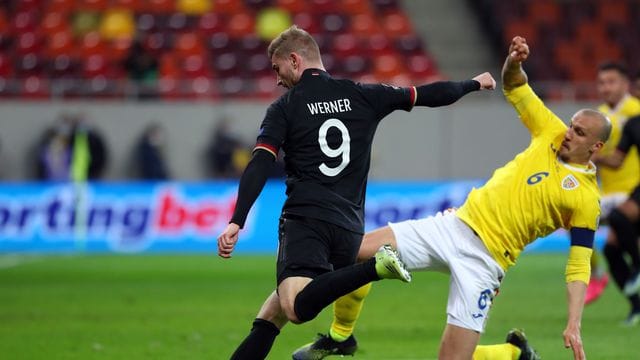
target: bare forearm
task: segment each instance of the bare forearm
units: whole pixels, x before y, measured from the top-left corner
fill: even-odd
[[[521,66],[521,62],[514,60],[508,55],[503,66],[502,73],[503,89],[509,90],[525,84],[526,84],[528,80],[526,74]]]
[[[610,155],[604,156],[598,155],[594,156],[594,160],[597,165],[615,169],[618,169],[622,164],[625,158],[625,154],[619,151],[617,151]]]
[[[584,306],[584,302],[587,286],[588,285],[581,281],[573,281],[568,283],[567,282],[568,304],[568,314],[567,327],[573,327],[580,328],[582,314]]]

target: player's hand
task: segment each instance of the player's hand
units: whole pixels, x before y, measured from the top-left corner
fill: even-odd
[[[564,342],[565,348],[571,348],[574,356],[574,360],[585,360],[586,358],[580,333],[580,329],[578,327],[569,325],[563,333]]]
[[[511,61],[520,62],[527,60],[530,52],[529,47],[526,42],[525,38],[519,36],[515,36],[512,40],[509,49],[509,57]]]
[[[480,89],[485,89],[492,90],[496,88],[496,82],[495,80],[489,72],[485,72],[479,75],[478,75],[471,80],[479,81],[480,85]]]
[[[240,229],[239,225],[233,223],[229,223],[225,229],[218,237],[218,255],[223,258],[230,258],[233,251],[238,240],[238,234]]]

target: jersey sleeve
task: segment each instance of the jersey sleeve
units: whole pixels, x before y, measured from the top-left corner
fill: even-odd
[[[362,91],[368,102],[374,108],[379,119],[396,110],[401,110],[410,111],[414,106],[416,99],[416,91],[415,87],[405,88],[397,87],[384,84],[360,84]]]
[[[259,149],[265,150],[269,152],[277,158],[279,149],[284,141],[286,134],[286,118],[284,108],[280,101],[278,101],[270,105],[266,112],[265,117],[261,125],[254,150],[254,152]]]
[[[596,231],[599,225],[600,211],[599,199],[593,197],[592,199],[576,204],[569,226],[569,229],[580,228],[588,230]]]
[[[560,118],[548,109],[542,101],[528,84],[523,85],[509,90],[504,90],[505,97],[513,106],[524,124],[529,130],[533,137],[546,136],[554,137],[559,133],[563,133],[567,128]]]
[[[637,116],[628,120],[623,129],[621,137],[616,149],[626,154],[634,144],[633,141],[634,136],[633,135],[633,131],[640,132],[640,116]]]

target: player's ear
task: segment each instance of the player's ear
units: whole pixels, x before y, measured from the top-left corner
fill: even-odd
[[[602,141],[597,141],[591,148],[591,152],[594,153],[600,151],[604,146],[604,142]]]
[[[293,69],[296,70],[301,66],[301,58],[299,54],[295,52],[291,52],[293,53],[290,53],[289,60],[291,61]]]

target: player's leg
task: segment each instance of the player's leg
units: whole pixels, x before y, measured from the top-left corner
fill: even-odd
[[[231,357],[231,360],[256,359],[265,359],[281,329],[287,323],[287,319],[281,310],[277,293],[274,291],[265,301],[253,323],[252,329],[249,334],[237,348]]]
[[[591,257],[591,274],[585,297],[585,304],[590,304],[599,298],[603,293],[608,283],[609,279],[601,260],[598,251],[594,250]],[[615,232],[611,229],[607,234],[607,242],[615,241]]]
[[[472,358],[475,349],[478,343],[480,337],[480,333],[476,331],[447,323],[440,344],[439,359],[454,360],[466,360]]]
[[[539,360],[540,358],[536,352],[530,345],[523,330],[517,329],[511,329],[507,335],[506,339],[506,343],[493,345],[478,345],[473,354],[473,360]]]
[[[333,271],[325,272],[316,276],[299,291],[301,282],[297,282],[293,285],[285,284],[289,280],[284,280],[279,287],[279,291],[288,291],[287,295],[280,292],[282,309],[290,320],[295,323],[302,323],[313,319],[324,308],[340,297],[363,286],[368,283],[382,279],[397,279],[407,282],[411,281],[411,276],[402,263],[395,252],[388,248],[383,247],[376,253],[374,257],[364,262],[355,264]],[[346,230],[337,226],[316,220],[308,220],[314,226],[310,228],[317,232],[319,228],[324,228],[329,233],[319,235],[326,240],[327,246],[332,239],[347,239],[352,244],[354,260],[361,241],[361,235]],[[325,247],[331,252],[332,246]]]
[[[609,217],[610,224],[616,234],[620,248],[626,252],[631,260],[632,270],[629,278],[624,286],[623,291],[627,296],[637,293],[640,288],[640,252],[638,246],[638,237],[637,224],[640,217],[640,208],[638,204],[640,200],[635,198],[640,197],[640,190],[637,189],[633,192],[632,197],[616,208]]]
[[[618,288],[622,291],[626,283],[630,276],[631,272],[630,268],[624,256],[624,253],[615,240],[608,239],[608,240],[604,248],[604,254],[608,264],[610,272]],[[637,293],[629,296],[626,296],[631,306],[630,314],[625,321],[625,325],[635,325],[640,319],[640,297]]]

